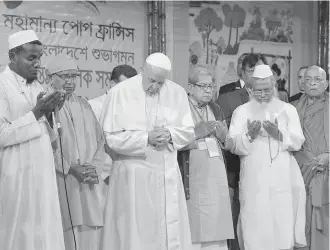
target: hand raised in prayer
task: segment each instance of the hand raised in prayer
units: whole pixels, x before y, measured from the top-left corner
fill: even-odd
[[[45,114],[52,112],[58,104],[64,97],[63,94],[58,91],[56,91],[46,96],[44,95],[47,93],[43,92],[39,93],[39,94],[37,97],[37,102],[35,106],[32,110],[32,111],[35,116],[37,120],[39,119]]]
[[[97,174],[94,166],[86,166],[76,165],[72,165],[70,168],[69,173],[73,175],[78,181],[79,183],[83,183],[87,182],[91,184],[97,184],[98,182]]]
[[[313,159],[317,162],[317,164],[320,166],[324,167],[329,166],[329,153],[323,153],[318,156]]]
[[[220,140],[223,143],[225,140],[228,132],[228,128],[225,121],[221,122],[222,121],[218,121],[216,124],[215,135],[219,141]]]
[[[276,118],[274,123],[269,121],[264,121],[262,125],[263,125],[264,130],[269,134],[269,136],[278,141],[282,141],[283,139],[282,133],[280,131],[278,127],[278,122]]]
[[[156,148],[157,149],[161,149],[167,146],[171,139],[171,135],[168,129],[164,128],[156,128],[148,133],[148,144]]]
[[[252,123],[248,118],[247,123],[247,125],[248,133],[253,140],[256,139],[260,131],[261,127],[261,122],[257,120],[252,121]]]
[[[215,132],[217,124],[217,121],[213,121],[203,122],[203,121],[199,123],[195,126],[195,135],[197,140],[203,138],[204,138],[209,135]]]

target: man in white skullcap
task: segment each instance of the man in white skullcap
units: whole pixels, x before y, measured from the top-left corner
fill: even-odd
[[[154,53],[147,58],[141,73],[136,76],[126,80],[110,89],[101,116],[101,124],[106,138],[107,150],[113,160],[112,170],[109,181],[109,188],[105,212],[104,234],[101,238],[101,250],[115,249],[120,250],[191,250],[192,247],[187,209],[181,176],[177,161],[177,150],[189,144],[194,138],[194,125],[191,115],[186,92],[181,86],[167,79],[171,68],[171,63],[168,57],[161,53]]]
[[[0,75],[0,207],[0,248],[11,250],[34,250],[38,249],[47,250],[64,250],[64,244],[54,162],[51,141],[56,140],[52,127],[51,113],[63,98],[58,91],[46,96],[43,87],[36,81],[42,53],[42,45],[34,31],[27,30],[15,33],[9,36],[9,55],[10,63]]]
[[[226,148],[235,154],[239,155],[241,164],[239,189],[240,205],[240,213],[237,231],[241,249],[250,250],[285,250],[306,245],[305,230],[305,208],[306,196],[303,179],[298,165],[291,152],[299,150],[305,140],[296,109],[291,105],[280,100],[275,95],[276,82],[271,70],[268,65],[257,65],[254,70],[252,86],[248,90],[251,98],[249,102],[240,106],[234,111],[228,135],[226,141]]]
[[[103,168],[105,158],[104,143],[105,143],[102,131],[98,121],[91,107],[86,100],[75,95],[76,80],[78,76],[78,67],[72,58],[66,55],[61,54],[52,57],[46,67],[46,74],[52,89],[65,92],[65,100],[62,108],[58,114],[58,119],[61,126],[60,140],[55,153],[55,162],[58,188],[61,210],[65,244],[67,250],[95,250],[99,248],[100,231],[103,226],[103,210],[97,187],[97,185],[102,185],[101,175]]]

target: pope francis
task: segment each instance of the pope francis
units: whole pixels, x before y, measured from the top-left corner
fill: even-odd
[[[109,189],[105,211],[104,233],[101,240],[101,250],[191,250],[192,245],[185,196],[177,160],[177,150],[189,144],[194,138],[194,125],[191,115],[186,92],[182,87],[167,79],[169,73],[171,69],[171,63],[168,57],[161,53],[154,53],[147,58],[141,73],[115,86],[109,92],[101,116],[101,123],[113,162],[109,183]]]

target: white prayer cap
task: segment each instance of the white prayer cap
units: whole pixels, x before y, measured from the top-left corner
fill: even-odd
[[[159,52],[151,54],[147,57],[146,62],[147,63],[152,66],[153,66],[169,71],[171,71],[171,62],[169,58],[164,54],[162,53],[157,53]]]
[[[50,75],[63,71],[70,70],[78,70],[77,64],[75,62],[70,56],[62,54],[58,54],[58,55],[52,57],[50,61],[47,63],[46,68],[46,74],[47,76]]]
[[[9,50],[30,42],[37,40],[39,41],[39,40],[36,34],[33,30],[25,30],[21,31],[11,34],[8,39],[9,46]]]
[[[262,79],[267,78],[274,75],[273,74],[273,73],[269,66],[270,65],[266,65],[262,64],[264,65],[257,65],[254,70],[253,75],[254,78],[260,78]]]

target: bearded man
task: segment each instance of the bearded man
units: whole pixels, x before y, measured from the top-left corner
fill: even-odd
[[[257,65],[253,73],[252,89],[248,89],[251,100],[247,103],[240,106],[234,111],[225,147],[235,154],[239,155],[241,164],[239,190],[240,206],[240,214],[237,231],[241,250],[276,250],[291,249],[295,246],[303,246],[307,244],[304,232],[306,195],[302,176],[297,163],[290,151],[296,151],[300,149],[304,139],[297,112],[293,106],[280,100],[275,96],[276,90],[276,81],[268,65]]]
[[[304,77],[304,93],[297,102],[296,107],[299,115],[303,130],[306,139],[301,150],[296,152],[295,156],[301,169],[304,179],[307,193],[306,216],[306,231],[307,245],[303,250],[329,250],[329,93],[326,91],[328,84],[325,71],[321,68],[317,66],[312,66],[307,68]]]
[[[113,161],[109,182],[109,188],[105,212],[104,233],[101,240],[101,249],[132,250],[191,250],[192,246],[187,209],[180,172],[177,161],[177,150],[189,144],[194,138],[194,125],[191,115],[186,92],[182,87],[167,79],[171,68],[171,63],[168,57],[161,53],[154,53],[147,58],[141,73],[114,86],[108,93],[101,116],[101,122],[109,152]]]

